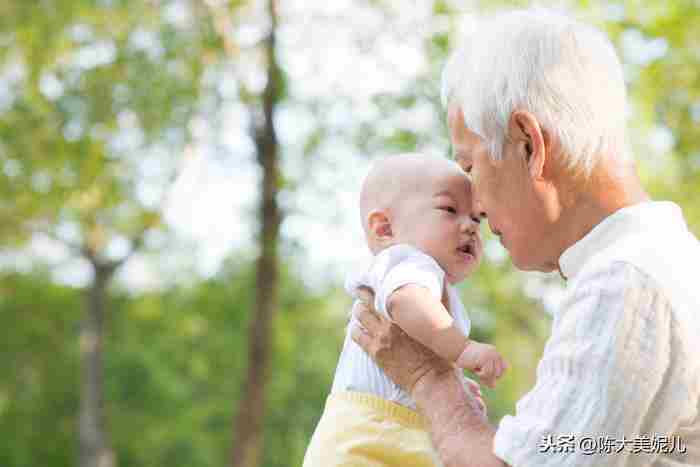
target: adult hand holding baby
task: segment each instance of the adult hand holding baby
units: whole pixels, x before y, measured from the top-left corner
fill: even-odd
[[[376,312],[373,305],[374,301],[374,294],[369,288],[362,288],[357,291],[360,300],[353,310],[353,314],[360,324],[355,326],[351,331],[352,338],[359,345],[377,362],[394,382],[411,394],[423,377],[430,373],[437,374],[445,374],[456,370],[452,364],[439,357],[428,348],[410,337],[396,324],[386,317]],[[464,387],[486,414],[486,407],[478,384],[462,375],[458,369]]]

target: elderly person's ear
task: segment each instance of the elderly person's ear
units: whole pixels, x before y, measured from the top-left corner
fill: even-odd
[[[547,148],[545,142],[546,136],[537,119],[534,115],[527,111],[521,110],[512,112],[508,127],[508,138],[514,145],[514,150],[517,156],[522,158],[527,165],[527,169],[531,177],[541,179],[545,170],[545,165],[547,154]]]

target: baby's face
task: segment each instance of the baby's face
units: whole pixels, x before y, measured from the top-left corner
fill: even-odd
[[[392,228],[396,243],[407,243],[413,245],[434,258],[446,272],[447,280],[452,284],[460,282],[476,268],[482,255],[482,246],[480,236],[478,218],[474,216],[471,187],[468,177],[457,165],[445,161],[438,169],[429,171],[413,193],[408,193],[403,199],[392,222]]]

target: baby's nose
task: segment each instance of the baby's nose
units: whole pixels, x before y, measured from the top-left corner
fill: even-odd
[[[480,219],[472,214],[464,215],[461,222],[461,230],[464,232],[474,233],[479,229]]]

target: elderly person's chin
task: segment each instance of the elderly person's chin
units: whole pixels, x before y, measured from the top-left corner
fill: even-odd
[[[551,272],[557,270],[558,266],[556,261],[550,259],[550,255],[544,254],[546,250],[542,245],[538,246],[538,242],[524,242],[520,244],[510,244],[502,240],[502,244],[508,252],[514,266],[521,271],[528,271]]]

